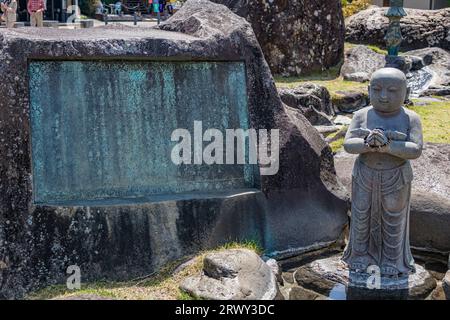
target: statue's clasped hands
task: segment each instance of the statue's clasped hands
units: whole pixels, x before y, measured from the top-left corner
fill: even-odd
[[[395,131],[385,130],[381,128],[377,128],[372,130],[364,128],[359,128],[351,131],[351,133],[356,135],[364,139],[365,145],[369,147],[373,152],[386,152],[389,147],[391,140],[402,141],[406,141],[407,135],[401,132]]]
[[[382,148],[386,146],[390,143],[390,140],[386,135],[383,129],[378,128],[373,130],[366,136],[364,140],[366,145],[371,148]]]

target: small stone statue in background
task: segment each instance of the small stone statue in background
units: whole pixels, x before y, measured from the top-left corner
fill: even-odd
[[[392,56],[394,57],[398,56],[400,45],[403,39],[402,35],[401,30],[400,22],[403,17],[407,15],[403,7],[403,0],[391,0],[389,8],[385,15],[389,20],[389,26],[387,32],[385,36],[386,45],[388,52],[388,56]]]
[[[347,152],[359,155],[354,165],[352,185],[352,212],[349,242],[342,259],[349,265],[351,271],[366,272],[368,266],[373,265],[379,266],[382,276],[395,277],[406,275],[415,271],[414,262],[410,249],[409,236],[409,224],[411,185],[413,174],[409,159],[416,159],[421,155],[423,143],[421,121],[417,114],[403,107],[408,92],[405,74],[396,68],[382,68],[373,74],[369,88],[371,105],[355,113],[345,139],[344,147]]]
[[[388,56],[398,56],[400,45],[401,44],[403,39],[401,31],[400,22],[398,21],[393,21],[390,26],[386,34],[385,38],[387,46]]]

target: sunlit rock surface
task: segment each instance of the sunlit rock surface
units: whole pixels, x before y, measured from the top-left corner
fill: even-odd
[[[280,0],[273,1],[263,0],[213,0],[214,2],[224,4],[230,8],[237,14],[247,19],[251,24],[273,74],[288,76],[295,76],[313,71],[322,71],[338,64],[342,58],[344,46],[344,20],[340,0]]]

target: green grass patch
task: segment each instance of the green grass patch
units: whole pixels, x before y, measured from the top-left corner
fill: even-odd
[[[279,88],[293,88],[300,85],[305,83],[310,82],[326,87],[329,91],[332,98],[338,95],[336,92],[339,91],[348,91],[367,92],[368,84],[344,80],[340,77],[328,79],[327,73],[324,73],[322,78],[314,79],[310,79],[311,76],[301,77],[289,77],[285,78],[281,77],[275,77],[276,86]]]
[[[450,101],[443,100],[438,102],[437,101],[429,102],[425,105],[421,106],[413,106],[408,108],[419,114],[420,118],[421,116],[424,137],[424,141],[428,142],[439,143],[450,143]],[[414,99],[413,99],[413,101],[419,101]]]
[[[341,150],[345,139],[345,135],[348,129],[348,126],[343,126],[340,130],[332,134],[327,137],[327,141],[331,141],[329,144],[331,148],[333,153],[335,153]]]
[[[243,248],[248,249],[254,251],[259,255],[262,255],[264,250],[261,245],[257,240],[246,240],[242,242],[233,242],[227,243],[219,248],[218,251],[222,250],[233,249],[238,249]]]
[[[372,45],[362,44],[363,45],[367,47],[375,52],[383,55],[387,55],[388,53],[388,51],[384,48],[378,47],[380,46]],[[361,44],[356,44],[347,42],[344,45],[344,50],[346,51],[351,49]],[[400,52],[401,54],[401,51]]]
[[[117,295],[111,289],[117,288],[122,286],[123,284],[119,282],[98,281],[87,284],[79,290],[71,290],[67,289],[66,285],[53,285],[40,290],[33,293],[27,296],[27,299],[33,300],[40,299],[38,300],[66,297],[74,295],[78,295],[91,294],[103,297],[110,298],[117,298]]]
[[[185,258],[166,265],[158,272],[145,277],[133,280],[120,282],[106,281],[101,281],[82,283],[80,290],[70,290],[64,285],[55,285],[44,288],[28,295],[26,299],[36,300],[53,299],[57,299],[87,294],[91,294],[102,297],[108,298],[128,300],[194,300],[194,298],[179,289],[181,282],[187,277],[200,273],[203,266],[203,259],[206,254],[227,249],[232,249],[243,248],[255,251],[258,255],[262,254],[263,249],[257,240],[249,240],[241,242],[231,242],[215,249],[202,252],[191,259]],[[174,273],[177,267],[189,260],[189,262],[181,271]]]
[[[344,141],[344,137],[342,137],[337,140],[330,143],[330,147],[331,147],[333,153],[335,153],[339,151],[343,148]]]
[[[367,45],[368,48],[379,54],[386,55],[388,54],[388,51],[385,49],[383,49],[377,46],[373,45]]]

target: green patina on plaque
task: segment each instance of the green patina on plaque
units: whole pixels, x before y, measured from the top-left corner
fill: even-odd
[[[245,66],[243,62],[165,62],[143,61],[32,61],[29,65],[30,108],[34,199],[35,203],[54,203],[101,199],[140,197],[165,194],[169,195],[194,192],[210,192],[249,188],[258,184],[258,166],[249,164],[239,165],[193,165],[175,165],[171,160],[171,150],[178,142],[171,142],[172,131],[181,128],[189,130],[193,134],[194,121],[202,121],[203,131],[209,128],[219,129],[225,134],[225,129],[248,129],[248,117]]]

